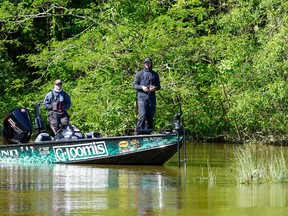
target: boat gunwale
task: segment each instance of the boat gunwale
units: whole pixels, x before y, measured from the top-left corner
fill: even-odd
[[[74,140],[59,140],[35,142],[36,141],[25,143],[7,144],[3,144],[3,142],[0,146],[0,150],[1,148],[18,147],[26,146],[51,145],[55,145],[55,146],[63,144],[69,144],[73,145],[75,142],[75,144],[80,143],[91,141],[92,142],[103,141],[103,140],[107,141],[131,139],[160,137],[166,137],[179,136],[177,133],[173,132],[169,133],[160,133],[150,134],[132,135],[118,136],[104,137],[86,138]]]

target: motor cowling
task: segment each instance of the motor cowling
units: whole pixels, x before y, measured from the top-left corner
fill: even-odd
[[[27,143],[29,142],[31,137],[32,131],[32,125],[30,116],[29,111],[25,108],[16,108],[7,114],[5,118],[3,119],[2,136],[3,144]]]

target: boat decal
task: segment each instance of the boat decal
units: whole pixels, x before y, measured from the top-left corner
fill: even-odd
[[[1,158],[5,158],[9,157],[13,158],[17,158],[22,155],[23,152],[30,152],[32,155],[34,151],[34,147],[32,146],[26,146],[24,147],[17,148],[17,147],[9,149],[2,149],[0,150],[0,154]]]
[[[126,147],[130,144],[126,141],[121,141],[121,143],[120,141],[118,145],[121,147]]]
[[[139,145],[139,141],[136,139],[134,139],[130,141],[121,141],[118,143],[119,149],[119,153],[122,153],[134,151],[138,149]]]
[[[2,150],[0,151],[1,157],[7,157],[16,158],[20,155],[19,154],[17,149],[10,149],[8,150]]]
[[[38,148],[40,155],[49,155],[50,154],[50,150],[49,152],[50,148],[48,146],[46,147],[40,147]]]
[[[68,161],[83,160],[85,159],[99,157],[108,155],[108,151],[106,145],[104,141],[100,142],[95,142],[83,144],[74,145],[54,146],[53,149],[56,161],[60,161],[63,162]]]
[[[13,129],[13,130],[19,134],[23,133],[23,131],[18,127],[17,127],[16,123],[11,119],[13,118],[9,118],[8,121],[10,124],[10,125]]]

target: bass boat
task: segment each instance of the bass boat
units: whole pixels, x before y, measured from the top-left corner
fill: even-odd
[[[43,131],[44,123],[41,117],[40,112],[39,104],[34,105],[35,119],[35,125],[38,135],[34,141],[30,141],[33,130],[31,119],[28,108],[17,108],[8,113],[3,120],[2,133],[2,137],[3,145],[0,145],[0,161],[10,162],[14,161],[18,162],[39,163],[54,163],[77,164],[101,164],[124,165],[162,165],[166,162],[178,151],[178,165],[180,160],[180,149],[185,138],[180,122],[181,114],[176,114],[172,122],[157,133],[152,133],[148,130],[138,131],[138,134],[120,136],[102,137],[100,133],[90,132],[83,134],[78,127],[72,124],[63,129],[54,137]]]

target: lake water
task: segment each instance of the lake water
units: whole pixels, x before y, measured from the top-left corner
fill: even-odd
[[[178,168],[177,163],[178,159],[177,154],[162,167],[154,166],[145,167],[133,166],[73,165],[16,164],[0,163],[0,205],[1,215],[115,215],[192,215],[235,216],[251,215],[255,216],[270,215],[288,215],[288,199],[287,194],[288,184],[240,185],[237,181],[233,167],[233,156],[232,149],[236,146],[231,144],[195,143],[188,143],[187,148],[187,164]],[[214,178],[208,178],[208,173],[213,174]],[[180,157],[183,159],[183,149]]]

